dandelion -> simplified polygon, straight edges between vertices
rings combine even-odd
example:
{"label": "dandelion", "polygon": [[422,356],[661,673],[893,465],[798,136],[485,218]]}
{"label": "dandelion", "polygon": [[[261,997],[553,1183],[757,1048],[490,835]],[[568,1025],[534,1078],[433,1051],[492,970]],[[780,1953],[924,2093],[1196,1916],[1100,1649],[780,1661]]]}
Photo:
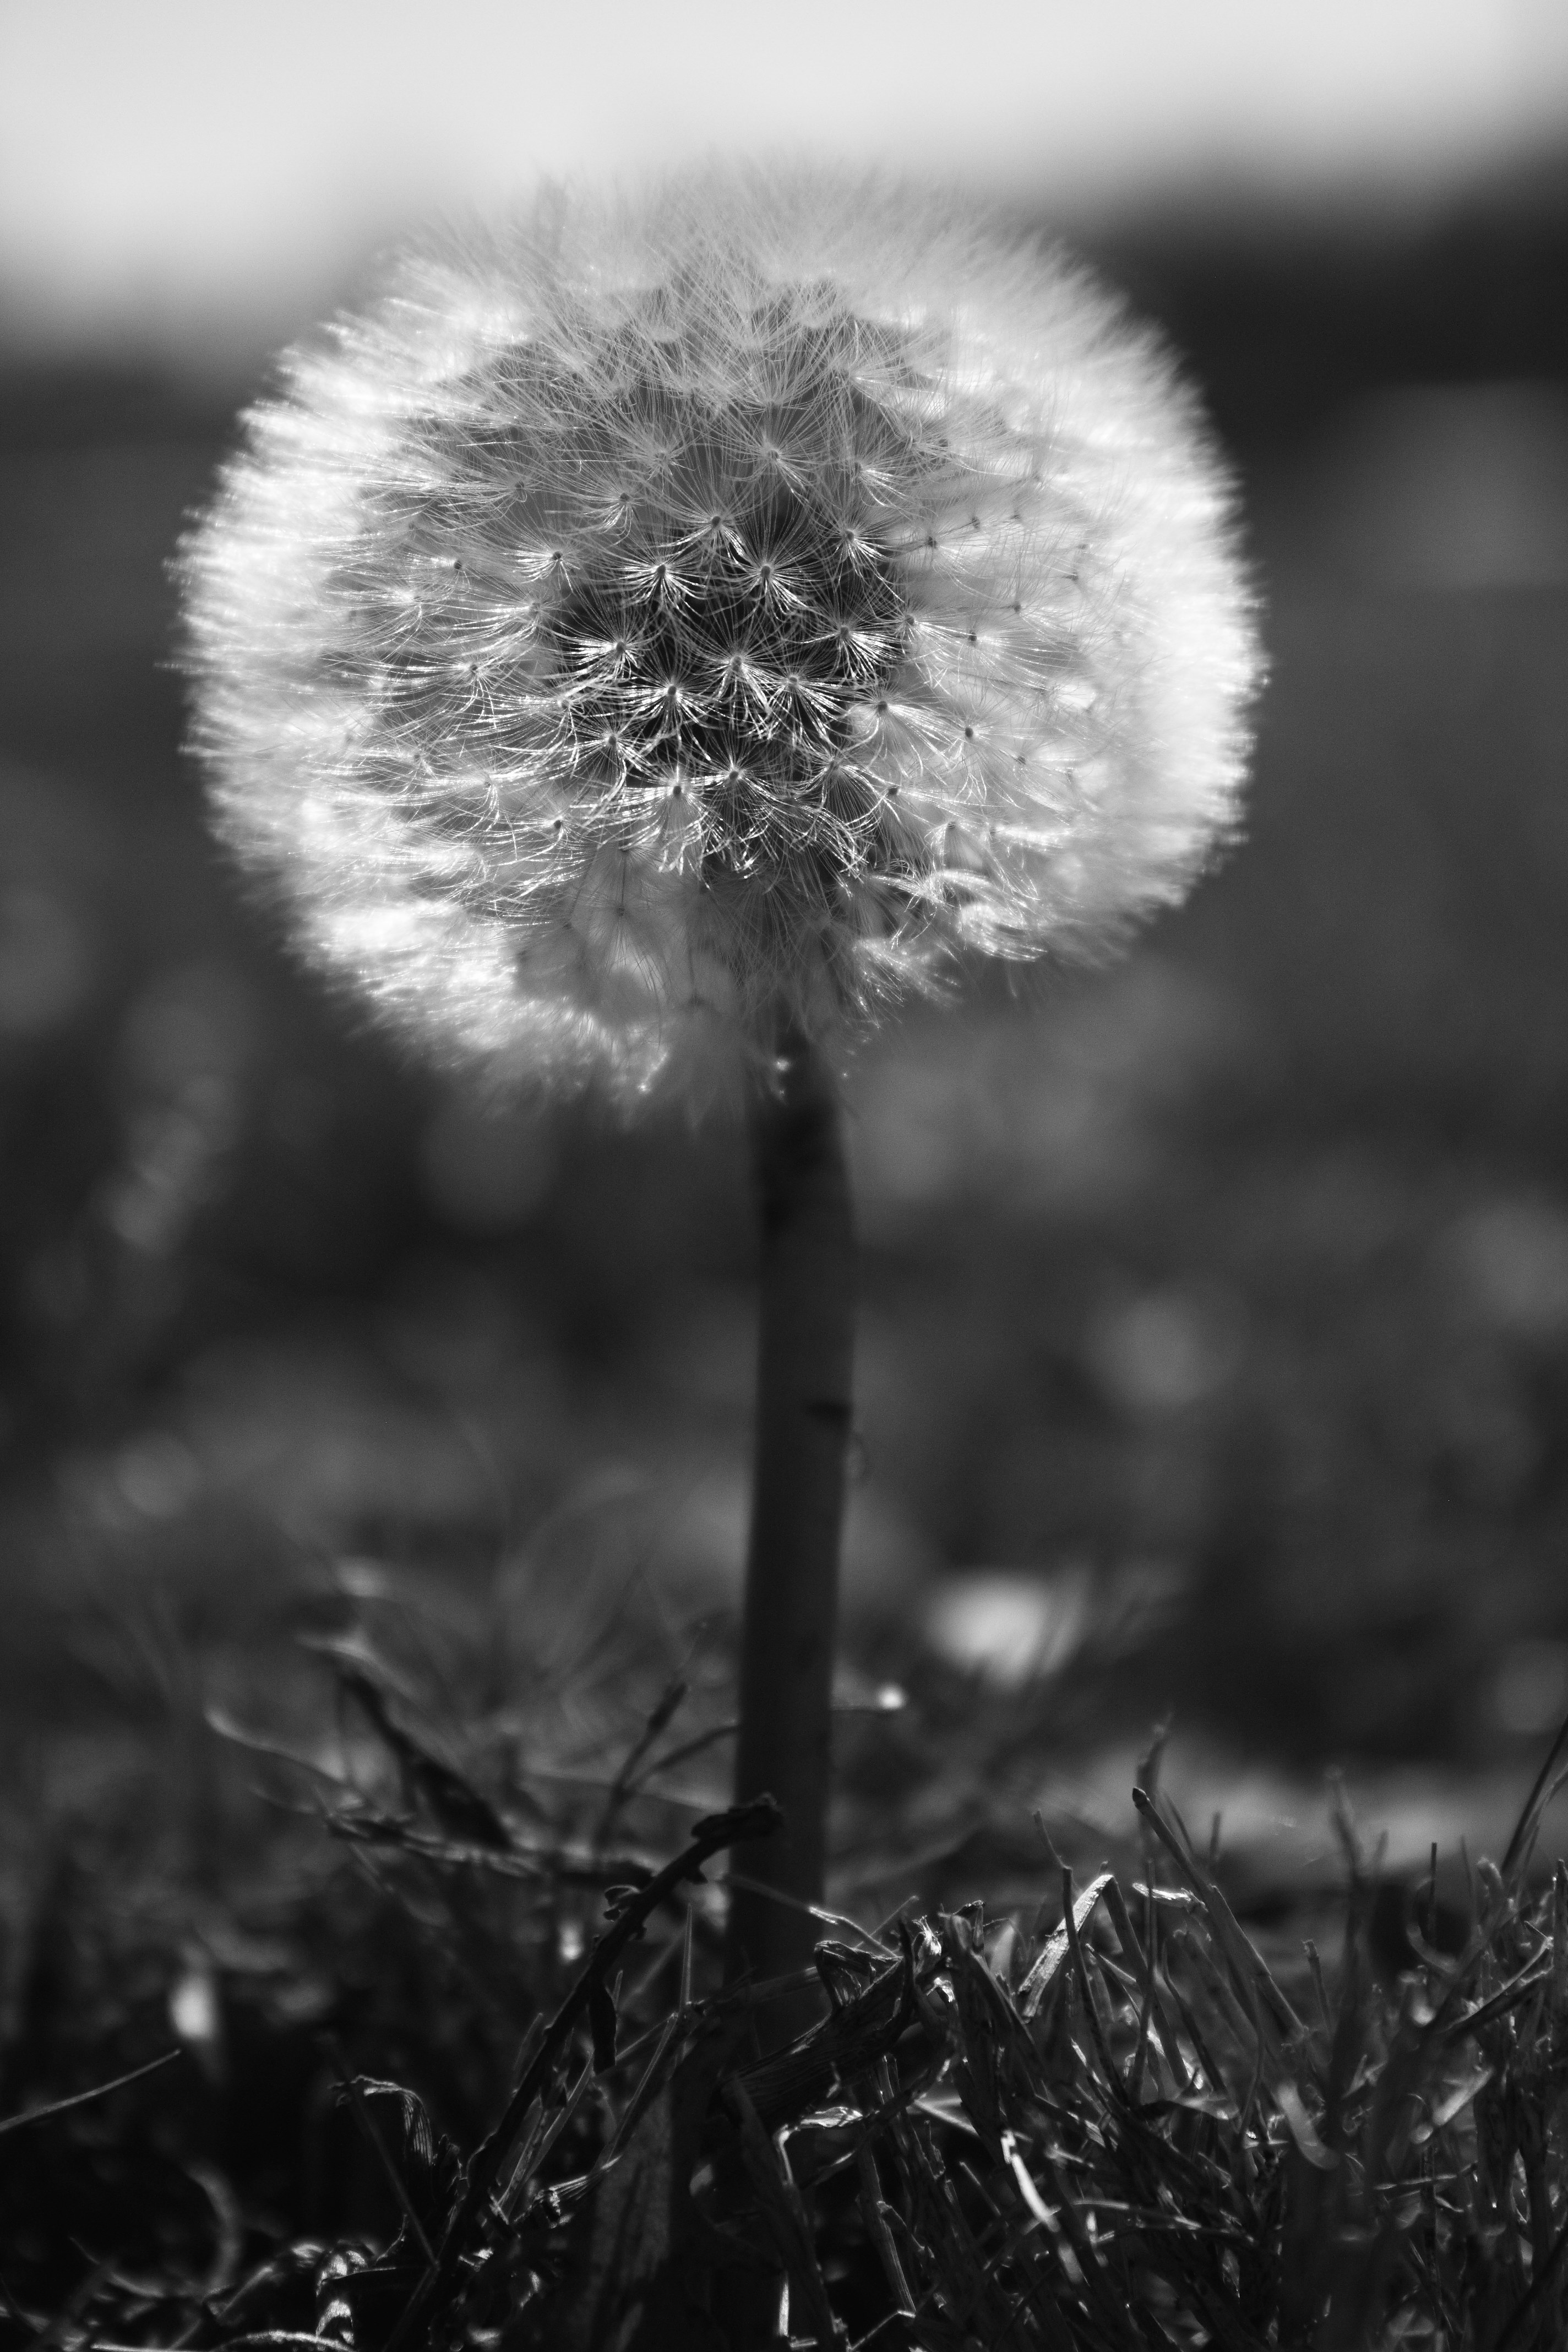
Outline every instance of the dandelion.
{"label": "dandelion", "polygon": [[[849,1410],[851,1230],[835,1074],[848,1045],[900,998],[940,988],[975,958],[1096,954],[1183,893],[1232,825],[1258,659],[1224,470],[1163,350],[1082,272],[1024,237],[900,189],[710,173],[629,204],[546,196],[523,222],[482,242],[405,257],[383,298],[289,360],[182,555],[195,730],[221,834],[280,894],[300,948],[426,1049],[491,1087],[595,1084],[631,1105],[660,1096],[746,1106],[763,1203],[763,1328],[738,1794],[773,1786],[787,1827],[757,1871],[799,1902],[820,1898],[834,1599]],[[731,1944],[765,1971],[809,1951],[810,1918],[737,1895]]]}

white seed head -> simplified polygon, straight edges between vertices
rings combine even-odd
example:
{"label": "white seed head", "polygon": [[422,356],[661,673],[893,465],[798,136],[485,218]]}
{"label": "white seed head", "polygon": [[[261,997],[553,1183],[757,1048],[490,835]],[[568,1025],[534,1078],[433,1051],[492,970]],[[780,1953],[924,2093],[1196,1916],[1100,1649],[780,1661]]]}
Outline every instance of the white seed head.
{"label": "white seed head", "polygon": [[302,947],[437,1055],[481,1066],[492,1079],[598,1076],[618,1091],[722,1091],[770,1060],[785,1026],[834,1046],[973,952],[1016,959],[1096,950],[1182,892],[1233,821],[1258,658],[1224,471],[1167,357],[1084,273],[1025,238],[898,188],[710,174],[628,203],[551,197],[489,241],[405,257],[382,299],[289,358],[181,556],[195,725],[222,833],[245,861],[279,884]]}

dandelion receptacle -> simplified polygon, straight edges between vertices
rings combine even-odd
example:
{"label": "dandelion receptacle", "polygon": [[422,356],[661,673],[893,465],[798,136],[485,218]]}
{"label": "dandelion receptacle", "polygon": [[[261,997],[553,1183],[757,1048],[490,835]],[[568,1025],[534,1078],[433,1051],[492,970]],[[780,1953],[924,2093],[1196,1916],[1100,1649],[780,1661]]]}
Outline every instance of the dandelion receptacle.
{"label": "dandelion receptacle", "polygon": [[670,1095],[749,1121],[763,1232],[760,1371],[736,1795],[773,1791],[786,1814],[781,1837],[745,1856],[760,1889],[731,1899],[731,1964],[773,1975],[808,1959],[823,1880],[835,1597],[851,1397],[854,1241],[842,1144],[841,1072],[854,1043],[903,997],[952,987],[974,959],[1098,954],[1184,891],[1232,828],[1259,659],[1226,470],[1168,357],[1101,288],[1037,239],[900,187],[714,171],[622,199],[550,194],[493,235],[404,255],[379,297],[290,355],[181,554],[194,732],[221,835],[280,898],[301,950],[426,1050],[489,1088],[596,1086],[629,1108]]}

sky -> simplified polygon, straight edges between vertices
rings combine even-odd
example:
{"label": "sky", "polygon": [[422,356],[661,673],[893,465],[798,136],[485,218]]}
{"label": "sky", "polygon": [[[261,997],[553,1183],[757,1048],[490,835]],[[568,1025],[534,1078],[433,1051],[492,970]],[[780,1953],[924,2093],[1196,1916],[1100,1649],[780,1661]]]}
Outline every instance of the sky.
{"label": "sky", "polygon": [[1500,160],[1568,143],[1568,8],[1562,0],[0,0],[0,334],[14,346],[264,341],[326,300],[375,245],[419,220],[496,209],[549,173],[600,177],[716,153],[817,153],[978,184],[1079,220],[1205,193],[1232,205],[1315,196],[1416,205]]}

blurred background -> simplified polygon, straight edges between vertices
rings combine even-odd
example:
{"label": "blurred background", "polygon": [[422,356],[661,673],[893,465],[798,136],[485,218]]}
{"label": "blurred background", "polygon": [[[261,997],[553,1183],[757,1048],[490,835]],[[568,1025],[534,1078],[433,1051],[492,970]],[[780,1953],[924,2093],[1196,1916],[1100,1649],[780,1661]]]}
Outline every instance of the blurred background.
{"label": "blurred background", "polygon": [[982,990],[961,1012],[911,1014],[861,1055],[849,1084],[865,1261],[847,1654],[873,1675],[939,1662],[954,1714],[1047,1689],[1042,1738],[1085,1804],[1167,1708],[1193,1790],[1272,1822],[1336,1759],[1405,1810],[1405,1845],[1424,1856],[1429,1821],[1491,1835],[1568,1705],[1568,26],[1556,0],[1205,0],[971,5],[743,5],[295,0],[5,0],[0,10],[0,1606],[8,1761],[143,1707],[179,1651],[259,1658],[313,1579],[437,1571],[467,1591],[564,1538],[611,1596],[636,1581],[680,1628],[733,1606],[742,1543],[752,1326],[751,1214],[738,1138],[668,1122],[622,1133],[584,1108],[495,1117],[396,1056],[294,969],[206,840],[173,673],[167,558],[278,346],[352,294],[400,229],[503,204],[544,173],[597,174],[711,152],[820,152],[952,178],[1069,239],[1169,332],[1237,463],[1271,657],[1245,845],[1118,970]]}

